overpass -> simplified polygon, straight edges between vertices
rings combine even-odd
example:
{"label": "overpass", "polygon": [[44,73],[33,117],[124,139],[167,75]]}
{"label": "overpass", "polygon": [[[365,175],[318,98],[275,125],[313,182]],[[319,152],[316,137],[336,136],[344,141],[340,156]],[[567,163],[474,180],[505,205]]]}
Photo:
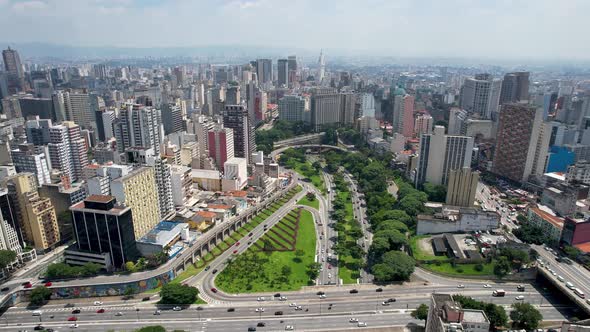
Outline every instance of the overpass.
{"label": "overpass", "polygon": [[270,153],[270,157],[274,158],[276,156],[288,149],[291,148],[311,148],[328,149],[332,149],[341,151],[345,152],[349,152],[350,151],[346,148],[338,146],[331,145],[317,144],[303,144],[299,145],[293,144],[293,145],[281,147],[274,150]]}
{"label": "overpass", "polygon": [[[78,288],[92,286],[108,286],[113,289],[123,290],[128,287],[142,282],[146,283],[147,279],[157,278],[167,282],[185,270],[189,264],[195,264],[199,259],[207,254],[217,244],[223,241],[231,234],[249,221],[261,211],[267,208],[277,200],[284,196],[290,190],[298,186],[294,180],[288,186],[275,193],[260,203],[245,210],[241,213],[214,227],[200,237],[192,244],[178,255],[156,269],[152,270],[134,273],[127,275],[122,274],[109,276],[104,275],[95,277],[62,281],[52,281],[52,285],[50,288],[54,293],[62,291],[69,288]],[[19,286],[0,296],[0,307],[10,306],[16,303],[20,302],[20,297],[24,295],[24,288],[19,283]]]}
{"label": "overpass", "polygon": [[290,146],[308,143],[314,143],[319,144],[325,135],[325,131],[320,133],[310,134],[298,136],[291,138],[283,140],[278,141],[274,143],[274,147],[277,148],[285,146]]}
{"label": "overpass", "polygon": [[[590,314],[590,272],[578,264],[574,262],[571,265],[564,262],[557,262],[554,255],[546,250],[541,246],[532,245],[538,253],[543,262],[544,267],[538,266],[538,273],[542,275],[559,289],[579,307],[584,310],[587,314]],[[581,298],[565,285],[568,281],[585,294],[585,299]]]}

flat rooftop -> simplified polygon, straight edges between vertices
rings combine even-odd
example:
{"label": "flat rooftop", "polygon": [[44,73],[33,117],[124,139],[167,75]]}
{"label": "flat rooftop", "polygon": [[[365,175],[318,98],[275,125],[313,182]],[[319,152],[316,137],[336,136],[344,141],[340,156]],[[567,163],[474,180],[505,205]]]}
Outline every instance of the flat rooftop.
{"label": "flat rooftop", "polygon": [[151,230],[145,235],[136,242],[148,243],[162,245],[164,246],[169,244],[175,237],[179,236],[181,232],[184,228],[189,228],[187,223],[174,222],[168,221],[161,221]]}
{"label": "flat rooftop", "polygon": [[483,311],[479,310],[462,309],[464,314],[463,317],[463,322],[476,323],[488,323],[488,320]]}

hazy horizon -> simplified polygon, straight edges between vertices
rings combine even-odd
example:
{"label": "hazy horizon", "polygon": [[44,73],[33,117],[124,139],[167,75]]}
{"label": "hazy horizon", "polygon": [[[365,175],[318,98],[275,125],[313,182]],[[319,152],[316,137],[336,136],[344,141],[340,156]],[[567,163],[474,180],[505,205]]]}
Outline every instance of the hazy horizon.
{"label": "hazy horizon", "polygon": [[464,58],[554,60],[590,60],[590,49],[585,33],[590,30],[590,22],[585,18],[590,9],[590,1],[578,0],[518,0],[514,1],[456,0],[443,1],[429,0],[389,0],[342,1],[232,0],[211,1],[197,0],[93,0],[85,1],[63,0],[0,0],[0,31],[8,32],[1,37],[7,42],[20,43],[40,43],[75,47],[144,49],[171,48],[224,47],[232,46],[275,49],[294,49],[311,52],[322,49],[343,55],[360,55],[427,58],[434,57]]}

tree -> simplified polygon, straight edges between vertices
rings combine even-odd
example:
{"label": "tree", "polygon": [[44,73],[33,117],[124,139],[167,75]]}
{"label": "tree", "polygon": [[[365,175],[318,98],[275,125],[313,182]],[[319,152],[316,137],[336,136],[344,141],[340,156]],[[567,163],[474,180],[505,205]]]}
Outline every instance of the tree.
{"label": "tree", "polygon": [[295,255],[298,257],[303,257],[305,255],[305,251],[301,249],[297,249],[295,252]]}
{"label": "tree", "polygon": [[408,241],[406,235],[401,233],[397,230],[393,229],[389,229],[387,230],[382,230],[374,233],[374,238],[382,238],[386,239],[389,245],[388,250],[399,250],[403,246],[407,245]]}
{"label": "tree", "polygon": [[306,194],[306,196],[307,200],[312,201],[314,201],[316,199],[315,195],[312,191],[308,191]]}
{"label": "tree", "polygon": [[407,225],[400,221],[398,221],[389,219],[381,222],[374,228],[374,231],[377,232],[384,230],[390,230],[388,229],[396,230],[403,234],[407,233],[409,229],[408,229]]}
{"label": "tree", "polygon": [[15,261],[16,257],[16,253],[14,251],[8,250],[0,250],[0,269],[3,269],[11,263]]}
{"label": "tree", "polygon": [[463,307],[463,308],[468,309],[483,310],[490,321],[490,324],[494,327],[506,326],[508,319],[506,312],[502,306],[491,303],[487,303],[475,300],[475,299],[461,295],[453,295],[453,299]]}
{"label": "tree", "polygon": [[496,261],[496,262],[493,269],[494,274],[500,278],[501,278],[508,274],[512,269],[511,263],[510,262],[507,257],[503,256],[500,256]]}
{"label": "tree", "polygon": [[161,299],[160,304],[188,305],[194,303],[197,298],[198,294],[198,289],[187,285],[168,283],[161,288],[160,295]]}
{"label": "tree", "polygon": [[565,246],[563,249],[563,250],[568,257],[575,260],[579,256],[583,253],[577,248],[572,246]]}
{"label": "tree", "polygon": [[399,201],[399,207],[403,210],[409,215],[411,216],[415,216],[423,210],[423,202],[422,202],[415,197],[413,196],[406,196]]}
{"label": "tree", "polygon": [[307,266],[306,273],[308,276],[310,280],[314,280],[318,277],[319,273],[319,270],[322,264],[315,262],[308,265]]}
{"label": "tree", "polygon": [[428,199],[432,201],[439,202],[444,202],[446,199],[446,187],[442,185],[438,185],[427,182],[423,184],[424,192],[428,195]]}
{"label": "tree", "polygon": [[129,261],[125,263],[125,270],[131,272],[135,272],[137,271],[135,263],[131,261]]}
{"label": "tree", "polygon": [[141,328],[137,330],[134,331],[136,332],[166,332],[166,330],[163,326],[157,325],[155,326],[146,326]]}
{"label": "tree", "polygon": [[516,327],[526,329],[528,330],[537,328],[543,317],[541,313],[529,303],[515,303],[511,305],[513,309],[510,313],[510,318],[513,322]]}
{"label": "tree", "polygon": [[31,291],[30,298],[30,304],[34,306],[39,306],[44,304],[49,300],[52,293],[50,289],[47,288],[42,286],[38,286]]}
{"label": "tree", "polygon": [[428,312],[429,308],[426,304],[420,304],[415,310],[411,312],[411,316],[416,319],[421,320],[426,320],[428,316]]}
{"label": "tree", "polygon": [[389,251],[383,255],[381,263],[373,265],[372,271],[377,281],[396,281],[407,280],[414,271],[415,263],[414,259],[403,252],[397,251]]}
{"label": "tree", "polygon": [[124,291],[123,295],[128,296],[130,296],[134,294],[135,293],[135,289],[133,287],[129,286],[127,286]]}

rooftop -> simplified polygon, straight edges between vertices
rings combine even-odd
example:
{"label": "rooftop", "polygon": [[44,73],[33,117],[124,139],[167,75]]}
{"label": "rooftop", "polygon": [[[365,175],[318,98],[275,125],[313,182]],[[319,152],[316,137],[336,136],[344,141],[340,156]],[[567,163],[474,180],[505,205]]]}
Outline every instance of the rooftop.
{"label": "rooftop", "polygon": [[559,228],[563,228],[564,219],[556,216],[543,209],[543,206],[539,206],[535,208],[530,208],[533,212],[544,220],[549,222],[553,225]]}
{"label": "rooftop", "polygon": [[488,320],[483,311],[479,310],[462,309],[464,314],[463,317],[463,322],[474,323],[488,323]]}
{"label": "rooftop", "polygon": [[110,201],[115,199],[115,197],[114,196],[104,195],[96,195],[94,194],[89,196],[84,200],[88,201],[101,203],[105,203],[110,202]]}
{"label": "rooftop", "polygon": [[186,228],[188,228],[188,224],[184,223],[180,223],[168,221],[161,221],[151,230],[144,236],[137,241],[140,242],[158,244],[164,246],[169,244],[173,239],[180,235],[181,231]]}
{"label": "rooftop", "polygon": [[590,253],[590,242],[584,242],[586,243],[581,243],[573,246],[585,253]]}

